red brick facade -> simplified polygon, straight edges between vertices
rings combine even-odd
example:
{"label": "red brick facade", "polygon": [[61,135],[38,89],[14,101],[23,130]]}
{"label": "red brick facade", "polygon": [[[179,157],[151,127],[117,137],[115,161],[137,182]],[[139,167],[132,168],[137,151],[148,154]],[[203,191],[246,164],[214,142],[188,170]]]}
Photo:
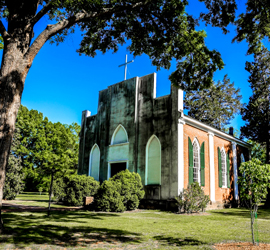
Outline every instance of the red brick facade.
{"label": "red brick facade", "polygon": [[[234,200],[234,182],[233,161],[232,142],[217,135],[214,135],[213,139],[214,141],[214,160],[215,182],[215,200],[217,201]],[[188,137],[193,142],[196,137],[201,147],[203,142],[205,142],[205,184],[204,191],[205,189],[205,194],[210,195],[210,165],[209,142],[209,136],[208,132],[192,126],[186,123],[184,126],[184,179],[184,188],[187,188],[189,179],[189,164],[188,160],[189,156],[188,141]],[[218,172],[219,174],[218,165],[218,146],[221,150],[223,147],[227,155],[229,151],[230,167],[230,188],[219,188],[219,179]],[[239,168],[241,162],[240,157],[242,153],[247,161],[249,157],[248,149],[239,145],[236,146],[237,152],[237,167]]]}

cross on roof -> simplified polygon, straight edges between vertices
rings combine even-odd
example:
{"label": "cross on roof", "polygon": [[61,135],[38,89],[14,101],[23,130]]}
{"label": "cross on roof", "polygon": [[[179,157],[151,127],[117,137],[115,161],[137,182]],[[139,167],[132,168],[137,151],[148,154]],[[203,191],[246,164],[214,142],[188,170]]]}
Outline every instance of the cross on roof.
{"label": "cross on roof", "polygon": [[127,62],[127,54],[126,56],[125,63],[120,65],[119,66],[119,67],[124,66],[125,66],[124,80],[126,80],[127,64],[134,62],[134,60]]}

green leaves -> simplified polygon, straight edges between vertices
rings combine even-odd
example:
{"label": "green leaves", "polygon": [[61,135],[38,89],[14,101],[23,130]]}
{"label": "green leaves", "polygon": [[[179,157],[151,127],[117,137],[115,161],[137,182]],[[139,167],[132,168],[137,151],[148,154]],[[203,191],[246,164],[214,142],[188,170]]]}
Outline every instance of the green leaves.
{"label": "green leaves", "polygon": [[240,195],[241,199],[245,200],[249,206],[259,205],[262,199],[266,197],[267,193],[267,188],[270,188],[270,164],[262,164],[260,160],[253,158],[252,160],[241,164],[239,170],[241,174],[238,178],[238,182],[240,190]]}
{"label": "green leaves", "polygon": [[103,18],[96,19],[80,24],[85,33],[79,52],[94,57],[97,50],[104,53],[109,50],[117,51],[119,46],[123,44],[128,40],[132,43],[128,48],[135,57],[144,53],[148,55],[157,69],[163,68],[169,69],[171,65],[171,60],[176,59],[177,63],[177,70],[171,75],[170,79],[174,85],[182,87],[184,89],[195,89],[209,87],[214,73],[217,69],[221,69],[224,65],[219,52],[215,51],[210,51],[206,46],[204,40],[206,36],[205,31],[196,31],[195,28],[198,23],[192,16],[185,12],[185,8],[189,1],[172,1],[174,0],[162,1],[148,1],[148,3],[136,8],[132,8],[133,1],[115,1],[113,7],[114,11],[109,15]]}
{"label": "green leaves", "polygon": [[249,102],[241,111],[242,119],[246,122],[245,126],[241,127],[241,134],[246,137],[251,139],[264,145],[266,145],[266,161],[269,162],[269,152],[270,150],[269,139],[270,117],[269,119],[270,111],[270,88],[269,90],[270,82],[270,53],[264,46],[261,51],[255,54],[253,63],[247,62],[246,65],[246,70],[250,73],[249,80],[250,86],[253,92],[252,96],[249,98]]}
{"label": "green leaves", "polygon": [[139,207],[139,201],[143,198],[145,193],[143,187],[139,173],[132,173],[128,171],[130,170],[126,170],[118,173],[107,181],[104,181],[100,187],[95,197],[96,205],[96,209],[104,211],[121,212],[128,210],[133,210]]}
{"label": "green leaves", "polygon": [[225,75],[222,82],[220,80],[216,83],[211,85],[208,90],[194,91],[190,91],[186,93],[185,100],[185,107],[188,111],[188,115],[202,122],[206,123],[219,129],[224,129],[224,126],[228,124],[230,120],[234,118],[235,114],[239,113],[242,106],[241,101],[242,96],[239,94],[240,90],[234,87],[234,83],[231,83],[227,75]]}
{"label": "green leaves", "polygon": [[188,185],[187,189],[185,189],[174,199],[176,200],[179,212],[180,212],[190,213],[197,212],[202,209],[202,211],[205,209],[210,200],[209,196],[204,194],[204,190],[203,189],[199,184],[198,182],[194,182],[194,183]]}
{"label": "green leaves", "polygon": [[237,36],[232,40],[238,42],[246,40],[249,45],[248,49],[247,54],[251,54],[260,52],[264,43],[269,42],[270,36],[270,4],[269,0],[262,0],[258,1],[252,0],[247,0],[245,6],[246,4],[246,10],[237,17],[236,16],[236,8],[241,9],[241,3],[234,0],[199,0],[204,3],[209,11],[208,13],[201,13],[201,18],[208,24],[218,27],[222,29],[224,33],[228,32],[227,26],[230,24],[236,24]]}
{"label": "green leaves", "polygon": [[35,110],[29,110],[25,107],[21,105],[17,116],[16,127],[18,130],[18,136],[19,144],[15,152],[17,156],[21,157],[24,170],[28,178],[38,181],[39,177],[37,176],[46,176],[58,172],[62,174],[70,172],[74,172],[77,168],[79,143],[79,135],[80,126],[75,123],[71,125],[67,125],[59,123],[53,123],[48,121],[48,118],[43,118],[43,114]]}

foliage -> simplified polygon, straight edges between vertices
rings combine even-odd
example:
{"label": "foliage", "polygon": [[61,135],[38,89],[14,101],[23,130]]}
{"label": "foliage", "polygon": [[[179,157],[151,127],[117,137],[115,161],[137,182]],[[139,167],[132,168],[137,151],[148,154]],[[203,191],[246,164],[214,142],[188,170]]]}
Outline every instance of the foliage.
{"label": "foliage", "polygon": [[77,167],[79,143],[79,135],[80,126],[75,123],[71,125],[67,125],[59,123],[53,123],[49,121],[47,117],[43,118],[43,114],[35,110],[29,110],[25,107],[21,105],[18,114],[16,122],[16,126],[19,132],[18,137],[18,146],[14,152],[14,154],[22,159],[23,171],[25,175],[26,190],[36,191],[40,188],[46,191],[51,191],[50,184],[53,185],[53,179],[59,175],[63,175],[75,172]]}
{"label": "foliage", "polygon": [[234,118],[235,114],[239,113],[242,106],[240,102],[242,97],[239,93],[240,91],[239,87],[237,90],[234,86],[234,83],[231,83],[227,75],[225,75],[222,82],[220,81],[214,84],[208,89],[203,90],[199,91],[190,91],[186,93],[185,100],[185,107],[188,111],[188,115],[202,122],[206,123],[219,129],[225,129],[224,126],[228,124],[230,120]]}
{"label": "foliage", "polygon": [[237,34],[233,41],[239,42],[245,40],[248,42],[249,46],[247,54],[257,53],[261,51],[263,42],[269,41],[270,36],[270,32],[269,28],[270,22],[269,15],[270,17],[270,6],[268,0],[253,1],[255,0],[247,0],[245,4],[246,8],[244,12],[240,13],[238,17],[236,17],[236,13],[237,7],[240,7],[241,2],[234,0],[199,0],[205,3],[209,11],[208,13],[202,13],[201,16],[207,23],[217,27],[221,27],[226,34],[228,31],[227,26],[231,23],[236,25]]}
{"label": "foliage", "polygon": [[41,196],[43,189],[44,188],[40,186],[38,189],[38,190]]}
{"label": "foliage", "polygon": [[139,173],[132,173],[128,170],[125,170],[118,173],[107,181],[103,182],[95,198],[96,206],[98,210],[106,211],[121,212],[128,210],[133,210],[139,207],[139,202],[144,196],[144,192],[143,187]]}
{"label": "foliage", "polygon": [[[35,26],[39,24],[40,19],[45,16],[49,17],[51,24],[48,29],[41,30],[40,36],[35,36],[35,40],[32,42],[33,36],[26,37],[31,40],[25,46],[29,47],[27,56],[36,55],[39,51],[45,42],[58,43],[63,42],[67,36],[75,31],[74,27],[77,25],[81,28],[83,38],[78,52],[94,57],[97,51],[104,53],[109,50],[116,52],[120,46],[130,40],[130,45],[128,48],[134,56],[145,54],[149,56],[155,66],[169,69],[173,58],[177,60],[177,70],[171,75],[171,79],[174,84],[193,89],[209,86],[213,77],[214,70],[221,69],[224,65],[220,57],[220,53],[214,50],[209,50],[205,44],[206,33],[202,30],[197,31],[198,20],[195,20],[192,15],[188,14],[185,9],[188,4],[186,0],[182,1],[168,0],[169,1],[157,0],[140,1],[134,0],[122,1],[118,0],[114,1],[95,1],[91,0],[73,1],[40,1],[37,9],[36,3],[24,0],[17,4],[19,6],[4,4],[1,9],[1,14],[5,16],[8,23],[12,23],[17,28],[13,30],[0,29],[3,36],[4,42],[13,42],[13,36],[9,36],[9,32],[18,32],[27,28],[31,31]],[[19,26],[15,21],[17,17],[24,20]],[[16,16],[15,20],[11,19],[10,13]],[[26,42],[21,39],[21,43]]]}
{"label": "foliage", "polygon": [[79,135],[80,126],[75,123],[71,125],[66,125],[59,123],[53,123],[49,121],[47,117],[44,118],[42,113],[41,113],[36,110],[29,110],[21,104],[16,121],[16,127],[18,130],[17,141],[18,139],[18,146],[14,152],[14,154],[22,159],[22,165],[25,176],[26,190],[29,191],[37,191],[40,186],[46,191],[49,191],[50,177],[51,173],[54,172],[68,173],[76,168],[78,157],[79,138],[78,133]]}
{"label": "foliage", "polygon": [[119,190],[121,186],[121,183],[113,183],[113,182],[109,180],[105,180],[101,185],[95,197],[94,196],[96,210],[97,209],[98,210],[109,212],[122,212],[126,210],[124,205],[123,202],[123,197],[120,196]]}
{"label": "foliage", "polygon": [[118,173],[111,178],[111,181],[116,184],[116,183],[120,183],[121,185],[119,189],[118,190],[120,194],[123,198],[123,203],[125,207],[126,210],[133,210],[139,207],[139,201],[143,198],[145,193],[143,189],[143,184],[142,186],[141,178],[139,174],[134,172],[131,173],[129,170],[125,170]]}
{"label": "foliage", "polygon": [[258,206],[261,203],[262,199],[266,197],[267,193],[267,188],[270,188],[270,165],[263,165],[260,160],[254,158],[247,162],[241,163],[239,170],[241,174],[238,178],[238,181],[240,189],[240,197],[242,202],[244,201],[248,207],[250,211],[251,217],[251,222],[252,236],[253,244],[255,244],[254,233],[254,228],[253,228],[255,216],[257,214]]}
{"label": "foliage", "polygon": [[[64,202],[64,200],[66,196],[66,190],[65,192],[66,186],[66,182],[64,182],[64,178],[65,177],[59,177],[61,178],[56,178],[53,184],[53,188],[52,192],[54,197],[54,200],[57,202]],[[66,178],[65,180],[68,181]]]}
{"label": "foliage", "polygon": [[3,199],[9,200],[13,200],[22,190],[23,192],[24,184],[24,174],[22,170],[22,162],[21,157],[16,155],[16,151],[19,145],[18,134],[19,136],[19,129],[17,128],[14,135],[12,143],[11,150],[9,157],[9,161],[6,170],[6,176],[5,183],[3,191]]}
{"label": "foliage", "polygon": [[250,140],[247,141],[247,142],[252,145],[251,152],[251,159],[254,158],[255,158],[259,159],[262,163],[266,163],[266,149],[265,145],[263,145],[257,142]]}
{"label": "foliage", "polygon": [[83,204],[83,198],[87,196],[94,196],[96,193],[99,187],[99,182],[95,181],[93,177],[88,177],[84,175],[67,175],[66,177],[60,178],[57,179],[54,184],[53,189],[54,196],[57,201],[62,201],[64,204],[72,206],[82,206]]}
{"label": "foliage", "polygon": [[198,182],[191,183],[193,184],[188,185],[187,189],[183,189],[177,197],[175,197],[178,207],[179,212],[183,211],[182,210],[186,213],[199,212],[197,211],[202,210],[203,212],[210,200],[209,196],[204,194],[203,188],[200,186]]}
{"label": "foliage", "polygon": [[241,127],[241,134],[244,136],[262,144],[266,146],[266,160],[268,164],[270,160],[269,156],[270,150],[270,137],[269,133],[270,125],[270,99],[269,101],[270,95],[270,52],[264,47],[263,50],[254,56],[254,62],[251,63],[249,62],[246,63],[246,70],[250,73],[249,80],[250,86],[253,92],[252,96],[249,99],[249,103],[241,110],[242,118],[246,123],[245,126]]}

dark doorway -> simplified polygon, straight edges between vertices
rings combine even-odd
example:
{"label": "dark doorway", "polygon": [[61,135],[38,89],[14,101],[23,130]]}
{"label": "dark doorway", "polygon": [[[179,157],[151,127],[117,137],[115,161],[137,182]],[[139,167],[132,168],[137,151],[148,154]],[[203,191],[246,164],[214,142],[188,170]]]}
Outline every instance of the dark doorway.
{"label": "dark doorway", "polygon": [[113,177],[113,176],[121,171],[126,170],[126,162],[122,162],[118,163],[111,163],[111,177]]}

